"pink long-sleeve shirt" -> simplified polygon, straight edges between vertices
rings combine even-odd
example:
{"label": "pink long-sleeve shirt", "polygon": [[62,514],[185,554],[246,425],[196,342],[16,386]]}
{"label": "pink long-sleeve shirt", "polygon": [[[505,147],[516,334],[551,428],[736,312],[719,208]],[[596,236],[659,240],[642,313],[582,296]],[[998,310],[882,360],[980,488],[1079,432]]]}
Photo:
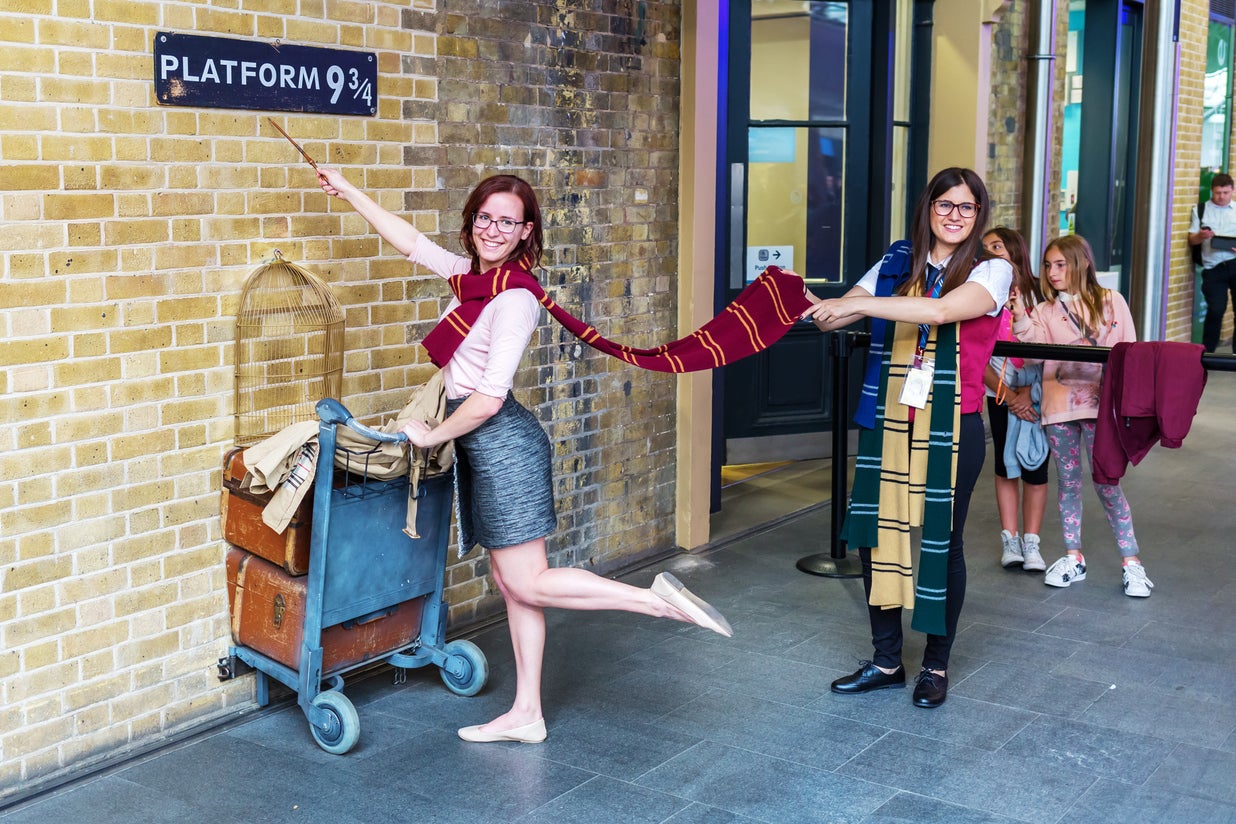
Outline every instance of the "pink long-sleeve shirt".
{"label": "pink long-sleeve shirt", "polygon": [[[1111,290],[1105,290],[1102,321],[1090,340],[1085,337],[1074,320],[1080,314],[1073,309],[1071,296],[1062,294],[1055,300],[1038,304],[1032,314],[1027,314],[1014,323],[1013,331],[1018,340],[1025,342],[1066,345],[1111,347],[1120,341],[1136,341],[1136,333],[1132,316],[1122,295]],[[1041,422],[1047,424],[1098,418],[1103,364],[1046,360],[1044,364]]]}
{"label": "pink long-sleeve shirt", "polygon": [[[443,370],[447,397],[454,399],[476,392],[504,399],[512,387],[514,375],[532,334],[540,322],[541,306],[532,293],[524,289],[509,289],[499,294],[486,305],[476,322]],[[420,234],[408,259],[423,266],[443,278],[471,272],[471,260],[447,251]],[[459,301],[453,297],[442,316],[459,307]]]}

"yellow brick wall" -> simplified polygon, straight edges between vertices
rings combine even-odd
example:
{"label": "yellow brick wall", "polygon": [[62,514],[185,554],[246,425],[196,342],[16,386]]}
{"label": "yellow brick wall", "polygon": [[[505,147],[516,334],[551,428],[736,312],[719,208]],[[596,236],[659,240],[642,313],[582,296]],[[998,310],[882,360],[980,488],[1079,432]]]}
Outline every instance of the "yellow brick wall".
{"label": "yellow brick wall", "polygon": [[[228,644],[223,539],[218,517],[221,458],[233,441],[233,339],[241,285],[277,249],[331,283],[346,316],[344,401],[363,420],[397,411],[432,369],[418,344],[447,301],[439,279],[413,270],[346,206],[321,194],[311,170],[265,122],[271,113],[319,160],[339,165],[379,201],[453,249],[463,198],[483,174],[500,168],[528,177],[541,194],[546,226],[546,281],[556,298],[614,337],[640,347],[662,342],[676,319],[679,8],[674,0],[564,10],[561,0],[452,0],[270,2],[185,0],[10,0],[0,7],[0,454],[0,799],[228,714],[252,700],[252,677],[219,684],[213,666]],[[546,323],[516,379],[516,394],[545,424],[556,447],[559,529],[550,542],[550,562],[607,572],[673,548],[675,376],[641,372],[577,344]],[[378,114],[373,118],[158,106],[153,93],[153,36],[161,30],[375,51],[378,56]],[[474,552],[445,571],[453,626],[485,618],[502,608],[483,553]]]}
{"label": "yellow brick wall", "polygon": [[[384,203],[402,211],[406,190],[435,186],[434,169],[405,166],[404,151],[436,140],[432,125],[403,118],[404,104],[437,96],[434,78],[406,68],[408,58],[434,56],[437,35],[406,25],[405,14],[434,11],[434,2],[230,3],[97,0],[92,3],[15,0],[0,6],[0,368],[0,797],[225,713],[252,699],[252,678],[219,684],[210,666],[225,650],[229,633],[218,509],[221,455],[232,440],[234,320],[241,284],[276,248],[333,283],[349,314],[346,396],[363,416],[395,408],[426,367],[404,339],[407,318],[436,314],[442,295],[431,289],[418,298],[417,282],[351,214],[326,201],[311,171],[264,121],[271,114],[320,159],[363,167],[362,183]],[[157,29],[377,51],[381,110],[372,118],[162,107],[153,99],[153,34]],[[432,228],[437,212],[410,215]],[[404,302],[415,304],[405,312],[381,311]]]}
{"label": "yellow brick wall", "polygon": [[[1186,0],[1182,5],[1180,31],[1181,64],[1176,139],[1172,252],[1169,286],[1166,300],[1168,340],[1191,340],[1193,316],[1197,310],[1195,298],[1200,300],[1196,287],[1197,278],[1185,237],[1191,220],[1191,210],[1199,198],[1199,175],[1201,167],[1202,100],[1208,38],[1209,4],[1206,0]],[[1219,352],[1230,351],[1227,346],[1233,335],[1233,316],[1236,306],[1230,306],[1220,338]],[[1233,115],[1232,151],[1228,167],[1229,174],[1236,169],[1236,115]]]}
{"label": "yellow brick wall", "polygon": [[1202,134],[1202,103],[1205,79],[1209,17],[1209,0],[1186,0],[1181,5],[1180,34],[1180,72],[1178,84],[1179,104],[1176,116],[1176,142],[1174,162],[1174,190],[1172,196],[1172,223],[1170,267],[1167,280],[1167,292],[1164,298],[1166,313],[1166,340],[1191,341],[1196,275],[1186,237],[1191,218],[1191,211],[1198,201]]}

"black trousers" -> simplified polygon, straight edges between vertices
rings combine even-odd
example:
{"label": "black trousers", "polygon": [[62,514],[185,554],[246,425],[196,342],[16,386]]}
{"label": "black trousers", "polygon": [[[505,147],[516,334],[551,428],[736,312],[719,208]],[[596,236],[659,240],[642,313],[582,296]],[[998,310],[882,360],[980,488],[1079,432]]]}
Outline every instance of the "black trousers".
{"label": "black trousers", "polygon": [[[928,635],[922,665],[925,669],[946,670],[964,600],[967,579],[963,535],[971,496],[983,466],[986,451],[984,430],[981,416],[978,412],[961,415],[952,526],[948,558],[947,591],[945,610],[946,636]],[[902,608],[884,609],[868,605],[874,651],[873,662],[878,666],[891,669],[901,665],[902,631]],[[869,548],[859,548],[865,591],[869,599],[871,588],[871,553]]]}
{"label": "black trousers", "polygon": [[[1201,291],[1207,302],[1207,308],[1203,326],[1203,345],[1206,352],[1215,352],[1219,343],[1223,322],[1228,304],[1228,292],[1232,293],[1234,302],[1236,302],[1236,259],[1219,264],[1211,269],[1203,269]],[[1236,339],[1232,350],[1236,353]]]}

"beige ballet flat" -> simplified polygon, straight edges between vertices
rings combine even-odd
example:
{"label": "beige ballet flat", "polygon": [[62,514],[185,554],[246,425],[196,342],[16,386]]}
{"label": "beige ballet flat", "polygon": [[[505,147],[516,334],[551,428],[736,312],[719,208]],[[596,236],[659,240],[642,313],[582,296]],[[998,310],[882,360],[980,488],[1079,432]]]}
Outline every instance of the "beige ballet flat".
{"label": "beige ballet flat", "polygon": [[481,724],[458,729],[458,735],[462,740],[475,743],[505,742],[526,743],[542,743],[547,737],[547,731],[543,718],[523,726],[500,732],[481,731]]}
{"label": "beige ballet flat", "polygon": [[685,614],[697,625],[731,638],[733,634],[731,626],[717,610],[705,601],[692,593],[672,574],[664,572],[656,576],[651,587],[653,593]]}

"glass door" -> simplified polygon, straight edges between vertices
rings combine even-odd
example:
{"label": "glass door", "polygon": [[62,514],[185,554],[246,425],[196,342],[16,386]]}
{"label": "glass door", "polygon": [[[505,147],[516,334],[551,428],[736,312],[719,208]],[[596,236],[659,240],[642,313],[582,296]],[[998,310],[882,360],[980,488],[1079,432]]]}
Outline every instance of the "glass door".
{"label": "glass door", "polygon": [[[795,270],[821,298],[842,295],[871,263],[873,247],[882,251],[892,230],[903,231],[907,198],[905,182],[911,149],[909,76],[913,0],[733,0],[729,7],[729,77],[725,126],[725,218],[720,228],[725,261],[723,296],[729,301],[769,265]],[[831,426],[831,382],[825,348],[826,340],[812,324],[801,323],[768,351],[725,368],[720,379],[725,463],[826,456]]]}

